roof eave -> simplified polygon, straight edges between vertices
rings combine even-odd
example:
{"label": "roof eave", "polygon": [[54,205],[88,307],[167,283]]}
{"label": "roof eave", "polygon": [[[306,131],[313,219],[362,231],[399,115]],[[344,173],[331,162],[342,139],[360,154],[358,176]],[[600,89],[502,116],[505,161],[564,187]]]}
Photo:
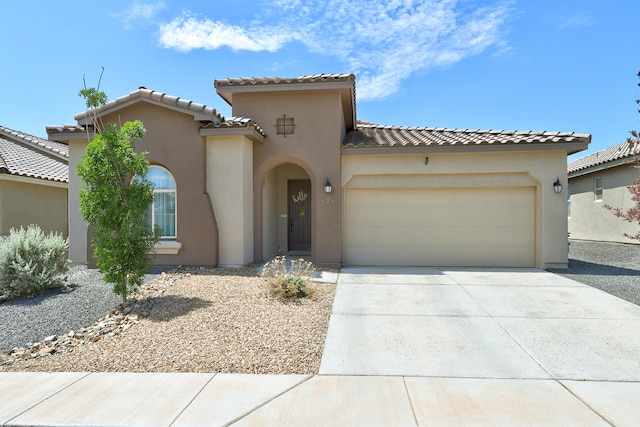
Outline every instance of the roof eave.
{"label": "roof eave", "polygon": [[76,140],[85,140],[90,141],[96,136],[92,126],[66,125],[51,125],[46,127],[46,131],[50,140],[65,143]]}
{"label": "roof eave", "polygon": [[164,93],[143,88],[141,88],[107,103],[103,106],[76,114],[74,118],[79,125],[92,125],[91,114],[95,114],[99,118],[139,102],[143,102],[169,109],[185,114],[191,115],[195,121],[211,121],[215,122],[225,120],[214,108],[185,99]]}
{"label": "roof eave", "polygon": [[[106,108],[100,108],[95,110],[97,117],[103,117],[117,111],[137,103],[143,102],[169,109],[175,111],[193,116],[194,121],[203,121],[212,120],[212,116],[208,114],[195,112],[178,106],[168,105],[168,104],[150,99],[139,97],[122,102]],[[73,118],[77,121],[78,125],[84,126],[94,124],[88,111],[76,114]]]}
{"label": "roof eave", "polygon": [[471,152],[475,153],[488,152],[544,151],[558,150],[565,151],[569,154],[587,149],[587,142],[567,142],[565,143],[538,143],[516,144],[499,144],[493,145],[483,144],[471,145],[467,144],[445,145],[429,145],[419,144],[421,145],[368,146],[361,145],[355,146],[348,144],[342,146],[342,153],[346,155],[369,154],[389,154],[422,153],[456,153]]}
{"label": "roof eave", "polygon": [[68,180],[64,181],[64,180],[49,179],[41,177],[25,175],[18,174],[12,173],[5,168],[0,168],[0,180],[10,181],[31,184],[41,185],[60,188],[68,188]]}
{"label": "roof eave", "polygon": [[576,170],[574,171],[568,172],[568,177],[571,178],[577,177],[594,173],[626,165],[633,166],[635,162],[632,155],[626,157],[613,160],[594,165]]}
{"label": "roof eave", "polygon": [[247,138],[253,142],[260,143],[264,143],[265,137],[255,129],[250,127],[232,127],[222,128],[217,127],[213,128],[200,128],[200,135],[204,137],[209,136],[235,136],[239,135]]}

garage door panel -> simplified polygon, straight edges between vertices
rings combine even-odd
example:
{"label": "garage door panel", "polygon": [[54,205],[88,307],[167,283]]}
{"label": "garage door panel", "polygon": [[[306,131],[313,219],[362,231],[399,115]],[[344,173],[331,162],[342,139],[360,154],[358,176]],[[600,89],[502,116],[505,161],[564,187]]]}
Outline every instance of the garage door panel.
{"label": "garage door panel", "polygon": [[529,267],[534,266],[535,242],[535,192],[533,187],[516,188],[394,189],[347,189],[345,195],[345,260],[348,265],[399,265],[486,266]]}
{"label": "garage door panel", "polygon": [[529,230],[521,227],[478,227],[458,226],[459,232],[455,234],[443,227],[354,227],[350,229],[349,242],[350,246],[355,247],[371,246],[375,247],[379,246],[416,247],[426,246],[439,247],[493,247],[490,242],[500,235],[500,246],[518,247],[521,242],[530,240]]}
{"label": "garage door panel", "polygon": [[415,226],[423,226],[427,225],[435,227],[463,225],[480,227],[496,225],[514,226],[521,225],[526,226],[530,225],[534,218],[534,211],[532,206],[498,207],[465,207],[453,209],[451,207],[433,206],[419,208],[402,206],[401,208],[396,207],[355,208],[350,210],[350,215],[346,221],[348,227],[368,226],[377,227],[382,224],[390,227]]}
{"label": "garage door panel", "polygon": [[[474,248],[459,248],[454,252],[450,252],[438,247],[423,246],[414,248],[411,252],[406,252],[406,246],[387,247],[388,253],[386,257],[374,263],[370,261],[380,256],[379,251],[374,247],[354,247],[356,254],[349,265],[390,265],[413,266],[442,267],[518,267],[523,258],[529,256],[529,250],[519,247],[486,249],[481,254]],[[402,261],[389,264],[388,260],[393,259],[393,254],[403,253]]]}

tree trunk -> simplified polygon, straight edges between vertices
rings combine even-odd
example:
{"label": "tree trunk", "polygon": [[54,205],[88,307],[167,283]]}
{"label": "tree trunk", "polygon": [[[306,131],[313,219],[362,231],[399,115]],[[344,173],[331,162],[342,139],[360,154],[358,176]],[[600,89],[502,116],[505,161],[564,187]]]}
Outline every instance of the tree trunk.
{"label": "tree trunk", "polygon": [[123,304],[126,304],[127,300],[128,281],[128,275],[124,275],[123,280],[123,290],[122,292]]}

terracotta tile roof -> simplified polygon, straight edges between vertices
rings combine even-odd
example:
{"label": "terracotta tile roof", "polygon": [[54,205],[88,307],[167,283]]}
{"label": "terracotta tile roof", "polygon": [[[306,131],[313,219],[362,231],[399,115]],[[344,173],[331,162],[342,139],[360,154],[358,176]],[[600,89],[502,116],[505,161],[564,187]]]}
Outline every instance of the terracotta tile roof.
{"label": "terracotta tile roof", "polygon": [[80,134],[82,138],[87,138],[87,132],[89,132],[89,136],[93,136],[93,126],[80,125],[74,124],[65,124],[63,125],[50,125],[46,126],[46,131],[49,136],[64,133],[75,133]]}
{"label": "terracotta tile roof", "polygon": [[224,86],[241,86],[274,85],[285,84],[308,83],[335,82],[355,82],[355,74],[317,74],[294,78],[272,77],[231,78],[214,81],[214,87],[216,88]]}
{"label": "terracotta tile roof", "polygon": [[68,147],[64,144],[46,140],[9,129],[0,126],[0,173],[24,177],[34,178],[65,183],[69,181],[68,156]]}
{"label": "terracotta tile roof", "polygon": [[244,117],[234,117],[225,118],[224,121],[217,123],[209,123],[202,126],[203,129],[221,128],[246,128],[253,129],[261,135],[266,136],[265,132],[253,119]]}
{"label": "terracotta tile roof", "polygon": [[[153,103],[170,107],[184,112],[193,115],[196,120],[218,122],[224,120],[224,117],[217,112],[216,109],[180,97],[169,95],[165,93],[151,90],[142,87],[137,90],[108,102],[96,110],[100,115],[104,115],[115,109],[128,105],[138,100],[142,100]],[[80,125],[89,123],[86,111],[75,115],[74,118]]]}
{"label": "terracotta tile roof", "polygon": [[[628,158],[629,162],[633,161],[634,153],[629,143],[625,142],[585,156],[570,162],[567,167],[568,173],[570,173],[586,169],[592,167],[623,159]],[[640,145],[636,146],[635,154],[640,154]]]}
{"label": "terracotta tile roof", "polygon": [[440,147],[504,146],[566,143],[581,143],[586,144],[590,142],[591,136],[587,134],[579,134],[572,132],[545,132],[523,131],[451,129],[447,128],[412,127],[384,126],[358,121],[357,128],[347,134],[343,142],[344,148],[364,148],[407,147]]}
{"label": "terracotta tile roof", "polygon": [[68,158],[68,145],[61,143],[45,139],[1,126],[0,127],[0,137],[6,137],[13,140],[19,140],[36,148],[43,151],[47,151],[60,156]]}

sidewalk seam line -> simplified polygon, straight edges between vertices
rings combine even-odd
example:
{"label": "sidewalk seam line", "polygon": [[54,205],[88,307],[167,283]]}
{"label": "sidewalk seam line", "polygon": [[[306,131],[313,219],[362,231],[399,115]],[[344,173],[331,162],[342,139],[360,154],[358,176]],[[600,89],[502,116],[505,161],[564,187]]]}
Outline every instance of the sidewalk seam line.
{"label": "sidewalk seam line", "polygon": [[244,414],[237,417],[222,426],[227,427],[235,423],[257,411],[268,404],[297,387],[301,385],[309,380],[316,375],[309,375],[308,377],[303,379],[299,382],[284,390],[280,393],[265,401],[261,404],[250,410]]}
{"label": "sidewalk seam line", "polygon": [[[556,379],[553,380],[558,383],[560,386],[566,390],[580,402],[586,407],[602,419],[607,423],[612,426],[615,427],[614,423],[610,421],[603,415],[581,398],[569,388],[562,383],[562,380]],[[589,382],[596,382],[594,381],[586,381]]]}
{"label": "sidewalk seam line", "polygon": [[185,411],[194,401],[202,392],[211,381],[216,377],[217,373],[213,373],[213,374],[208,380],[194,396],[184,407],[174,418],[167,426],[171,427]]}
{"label": "sidewalk seam line", "polygon": [[420,426],[417,416],[413,403],[410,392],[409,393],[408,387],[405,376],[402,376],[402,379],[407,397],[412,413],[415,423],[416,426]]}
{"label": "sidewalk seam line", "polygon": [[[33,409],[39,405],[50,399],[54,396],[65,390],[71,386],[75,384],[93,374],[92,372],[85,372],[85,375],[70,383],[63,387],[64,388],[59,389],[42,400],[41,400],[30,407],[21,412],[10,419],[7,420],[3,425],[8,426],[11,421],[20,416]],[[51,374],[56,374],[54,373],[48,373]]]}

